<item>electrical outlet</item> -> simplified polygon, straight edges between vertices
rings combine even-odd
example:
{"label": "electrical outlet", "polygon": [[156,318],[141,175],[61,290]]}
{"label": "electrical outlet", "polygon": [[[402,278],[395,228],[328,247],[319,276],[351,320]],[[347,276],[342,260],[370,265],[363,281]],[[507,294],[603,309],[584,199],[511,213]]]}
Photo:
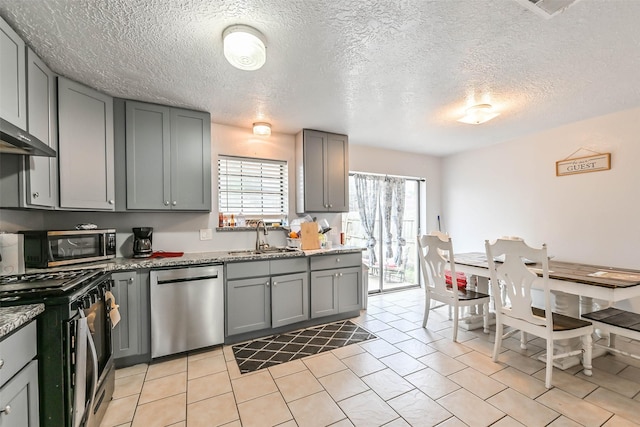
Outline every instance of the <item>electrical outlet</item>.
{"label": "electrical outlet", "polygon": [[200,229],[200,239],[201,241],[206,240],[211,240],[212,238],[212,229],[208,228],[206,229]]}

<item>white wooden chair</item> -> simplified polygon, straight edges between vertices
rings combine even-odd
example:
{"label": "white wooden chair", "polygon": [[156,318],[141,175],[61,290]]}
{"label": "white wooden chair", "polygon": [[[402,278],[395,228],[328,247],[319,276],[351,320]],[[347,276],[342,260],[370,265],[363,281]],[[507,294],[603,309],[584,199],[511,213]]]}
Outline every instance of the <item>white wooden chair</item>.
{"label": "white wooden chair", "polygon": [[[451,239],[447,235],[440,233],[434,233],[417,237],[420,251],[420,262],[425,288],[425,309],[422,328],[426,327],[431,307],[431,300],[435,300],[448,305],[453,309],[453,341],[457,340],[459,314],[459,308],[481,304],[484,308],[484,332],[488,333],[489,312],[488,307],[490,298],[489,294],[479,293],[468,289],[459,290],[455,283],[456,272],[453,257],[454,257]],[[450,269],[454,284],[446,285],[445,269]]]}
{"label": "white wooden chair", "polygon": [[[539,249],[529,247],[522,239],[515,238],[499,239],[492,244],[485,240],[485,245],[490,274],[491,285],[496,307],[496,337],[493,352],[493,360],[497,361],[502,340],[521,330],[521,348],[526,349],[526,334],[530,333],[546,340],[546,366],[545,387],[551,388],[553,359],[582,354],[582,361],[585,375],[591,376],[592,342],[593,325],[587,321],[551,312],[551,293],[549,287],[549,270],[546,244]],[[544,294],[544,307],[540,308],[532,306],[532,285],[539,275],[527,267],[526,263],[536,262],[536,267],[542,266],[541,270]],[[554,341],[578,337],[582,338],[582,349],[554,355]],[[508,333],[504,334],[504,326],[514,327]],[[502,259],[504,256],[504,262],[497,262],[496,258]],[[501,286],[506,292],[501,292]]]}

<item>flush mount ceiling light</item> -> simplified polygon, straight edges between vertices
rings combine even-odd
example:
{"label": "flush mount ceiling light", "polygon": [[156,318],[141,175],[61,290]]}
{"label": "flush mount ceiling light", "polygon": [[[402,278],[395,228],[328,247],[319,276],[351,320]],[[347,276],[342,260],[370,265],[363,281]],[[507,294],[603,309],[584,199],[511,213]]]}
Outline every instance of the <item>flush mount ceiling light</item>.
{"label": "flush mount ceiling light", "polygon": [[257,123],[253,123],[253,131],[254,135],[263,136],[270,136],[271,134],[271,126],[269,123],[265,122],[255,122]]}
{"label": "flush mount ceiling light", "polygon": [[471,107],[466,110],[465,116],[457,120],[458,121],[463,123],[472,124],[481,124],[490,120],[496,117],[501,114],[493,111],[493,107],[489,104],[478,104]]}
{"label": "flush mount ceiling light", "polygon": [[266,61],[266,49],[264,36],[257,30],[251,27],[244,25],[234,25],[227,28],[223,31],[223,37],[224,55],[231,65],[242,70],[247,70],[249,71],[256,70],[262,67]]}

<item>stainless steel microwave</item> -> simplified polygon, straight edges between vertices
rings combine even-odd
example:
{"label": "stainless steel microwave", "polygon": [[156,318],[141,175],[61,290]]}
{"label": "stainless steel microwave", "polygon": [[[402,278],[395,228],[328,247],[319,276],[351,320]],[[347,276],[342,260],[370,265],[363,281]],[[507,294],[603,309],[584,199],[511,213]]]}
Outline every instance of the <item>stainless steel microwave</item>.
{"label": "stainless steel microwave", "polygon": [[20,231],[24,236],[24,258],[26,267],[43,268],[69,265],[115,258],[116,254],[116,229],[92,229],[90,230],[76,230],[56,231],[38,230]]}

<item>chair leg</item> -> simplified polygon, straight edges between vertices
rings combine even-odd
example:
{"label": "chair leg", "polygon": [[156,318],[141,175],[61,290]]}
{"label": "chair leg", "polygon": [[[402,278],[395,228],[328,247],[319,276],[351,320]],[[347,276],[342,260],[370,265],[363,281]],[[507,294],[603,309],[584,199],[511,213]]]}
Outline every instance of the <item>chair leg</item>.
{"label": "chair leg", "polygon": [[552,377],[553,365],[553,351],[554,345],[553,340],[548,338],[546,347],[546,368],[545,385],[547,389],[551,388]]}
{"label": "chair leg", "polygon": [[501,346],[503,333],[503,326],[500,322],[496,321],[496,333],[494,347],[492,356],[492,360],[496,363],[499,351],[499,350]]}
{"label": "chair leg", "polygon": [[583,357],[583,361],[582,359],[583,364],[584,374],[587,376],[592,376],[592,355],[593,343],[591,333],[586,335],[582,336],[583,350],[584,350]]}
{"label": "chair leg", "polygon": [[521,331],[520,348],[524,350],[528,349],[527,348],[527,335],[525,331]]}
{"label": "chair leg", "polygon": [[484,315],[483,318],[483,332],[488,334],[489,332],[489,316],[488,303],[484,303],[483,306]]}
{"label": "chair leg", "polygon": [[455,342],[457,341],[458,325],[459,313],[459,309],[458,305],[453,307],[454,312],[453,329],[453,341]]}
{"label": "chair leg", "polygon": [[426,293],[425,298],[425,308],[422,327],[426,328],[427,323],[430,311],[430,307],[431,301],[429,294],[430,293]]}

